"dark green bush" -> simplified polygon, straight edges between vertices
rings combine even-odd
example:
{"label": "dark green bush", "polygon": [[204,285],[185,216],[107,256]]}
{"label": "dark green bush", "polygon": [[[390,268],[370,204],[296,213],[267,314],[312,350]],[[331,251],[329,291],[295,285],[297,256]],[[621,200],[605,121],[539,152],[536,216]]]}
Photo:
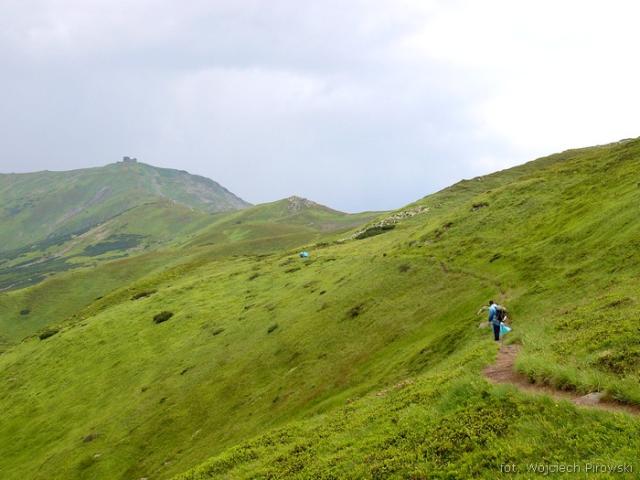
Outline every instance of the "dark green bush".
{"label": "dark green bush", "polygon": [[84,443],[88,443],[91,442],[99,437],[99,434],[95,432],[92,432],[84,437],[83,440]]}
{"label": "dark green bush", "polygon": [[363,239],[385,233],[395,228],[395,224],[387,224],[389,225],[384,225],[371,227],[366,229],[355,236],[355,239]]}
{"label": "dark green bush", "polygon": [[473,204],[471,209],[472,211],[476,211],[483,208],[487,207],[490,205],[486,202],[481,202]]}
{"label": "dark green bush", "polygon": [[355,317],[359,316],[362,312],[363,314],[364,304],[360,304],[356,306],[355,306],[348,311],[348,317],[353,318],[357,318]]}
{"label": "dark green bush", "polygon": [[163,311],[155,315],[153,319],[154,323],[158,324],[166,321],[170,319],[174,314],[171,312],[167,311]]}
{"label": "dark green bush", "polygon": [[125,250],[133,248],[139,245],[144,237],[144,235],[128,234],[111,235],[107,240],[96,244],[88,246],[84,249],[83,254],[89,256],[98,256],[116,250]]}
{"label": "dark green bush", "polygon": [[131,298],[131,300],[136,300],[138,299],[147,297],[152,295],[156,293],[157,292],[156,288],[151,290],[147,290],[135,293]]}
{"label": "dark green bush", "polygon": [[22,309],[19,313],[21,314],[19,315],[25,316],[29,314],[30,313],[30,309],[28,308],[24,308],[26,309]]}
{"label": "dark green bush", "polygon": [[59,329],[50,327],[41,332],[38,336],[40,340],[44,340],[55,335],[59,332]]}

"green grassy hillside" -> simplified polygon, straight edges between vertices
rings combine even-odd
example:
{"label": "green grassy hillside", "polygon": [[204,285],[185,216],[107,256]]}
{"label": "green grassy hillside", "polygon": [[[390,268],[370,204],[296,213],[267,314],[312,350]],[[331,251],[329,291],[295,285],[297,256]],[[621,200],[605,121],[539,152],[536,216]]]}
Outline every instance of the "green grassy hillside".
{"label": "green grassy hillside", "polygon": [[155,249],[183,236],[202,228],[210,223],[212,215],[164,200],[159,200],[132,207],[120,214],[83,232],[58,238],[54,240],[49,239],[24,247],[0,253],[0,292],[14,290],[38,283],[58,273],[82,267],[92,267],[106,260],[128,256]]}
{"label": "green grassy hillside", "polygon": [[214,216],[248,207],[249,204],[238,198],[213,181],[181,171],[154,167],[140,163],[128,161],[102,167],[64,172],[41,172],[25,174],[0,174],[0,200],[3,206],[0,210],[0,292],[15,290],[36,284],[59,273],[84,267],[93,267],[106,260],[134,255],[157,248],[198,230],[209,224]]}
{"label": "green grassy hillside", "polygon": [[181,171],[159,168],[140,163],[121,162],[103,167],[63,172],[42,172],[23,174],[0,174],[0,251],[8,251],[28,247],[37,242],[53,244],[66,240],[70,235],[80,234],[123,213],[129,209],[146,203],[165,200],[193,209],[209,212],[230,211],[244,208],[249,205],[213,181]]}
{"label": "green grassy hillside", "polygon": [[[341,234],[355,227],[365,224],[379,216],[382,212],[366,212],[355,214],[349,214],[337,211],[303,198],[291,197],[279,201],[263,204],[219,217],[187,242],[184,247],[216,246],[221,251],[229,250],[236,254],[242,249],[242,253],[261,253],[298,246],[317,240],[331,240],[337,234]],[[243,243],[247,248],[241,248]]]}
{"label": "green grassy hillside", "polygon": [[7,257],[0,265],[0,288],[11,287],[0,294],[0,333],[6,342],[14,343],[52,324],[59,324],[100,297],[157,269],[190,262],[195,258],[211,259],[250,254],[263,254],[311,243],[320,238],[329,238],[372,219],[378,213],[345,214],[306,200],[293,198],[256,206],[236,212],[209,214],[167,201],[149,203],[133,208],[82,234],[74,236],[63,243],[50,246],[43,250],[31,249],[16,258]]}
{"label": "green grassy hillside", "polygon": [[[640,272],[637,244],[640,230],[635,213],[640,196],[637,174],[640,140],[604,146],[564,152],[516,168],[456,184],[393,215],[395,228],[374,230],[381,234],[359,240],[344,232],[303,241],[312,257],[301,260],[296,249],[258,235],[270,248],[249,256],[240,248],[247,223],[260,220],[247,210],[218,230],[198,233],[165,251],[169,257],[188,256],[182,263],[169,262],[77,309],[59,331],[46,338],[33,337],[0,354],[0,408],[7,414],[0,424],[1,478],[127,479],[294,478],[534,478],[527,464],[589,463],[632,464],[637,473],[640,421],[627,415],[580,409],[569,403],[522,394],[512,387],[488,384],[481,370],[495,358],[496,346],[475,311],[491,297],[510,307],[514,330],[509,341],[523,344],[517,367],[533,381],[581,392],[602,391],[621,401],[640,405],[638,346],[640,302],[634,280]],[[593,478],[634,478],[632,474],[604,474]],[[241,239],[235,254],[224,249],[235,239]],[[515,464],[516,473],[501,472],[500,464]]]}

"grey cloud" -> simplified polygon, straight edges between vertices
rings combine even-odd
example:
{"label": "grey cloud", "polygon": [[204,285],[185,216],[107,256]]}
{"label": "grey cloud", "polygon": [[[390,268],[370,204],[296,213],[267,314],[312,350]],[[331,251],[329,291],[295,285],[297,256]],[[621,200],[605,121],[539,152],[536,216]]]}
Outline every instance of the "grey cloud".
{"label": "grey cloud", "polygon": [[509,155],[509,150],[496,139],[474,138],[475,125],[467,110],[478,94],[479,83],[462,78],[448,66],[395,54],[397,45],[406,34],[423,25],[426,19],[390,1],[261,2],[257,1],[95,1],[33,0],[26,2],[10,2],[0,6],[0,56],[7,74],[0,77],[0,171],[64,169],[106,164],[128,153],[149,163],[184,169],[211,177],[249,201],[262,203],[295,193],[346,211],[397,208],[459,178],[476,173],[469,160],[482,153]]}

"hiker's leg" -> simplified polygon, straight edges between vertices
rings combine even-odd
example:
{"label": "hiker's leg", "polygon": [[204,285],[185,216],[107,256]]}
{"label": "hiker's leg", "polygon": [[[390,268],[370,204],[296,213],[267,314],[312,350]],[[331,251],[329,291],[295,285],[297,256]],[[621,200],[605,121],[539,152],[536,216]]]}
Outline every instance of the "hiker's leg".
{"label": "hiker's leg", "polygon": [[494,334],[494,338],[496,342],[500,340],[500,326],[495,324],[492,324]]}

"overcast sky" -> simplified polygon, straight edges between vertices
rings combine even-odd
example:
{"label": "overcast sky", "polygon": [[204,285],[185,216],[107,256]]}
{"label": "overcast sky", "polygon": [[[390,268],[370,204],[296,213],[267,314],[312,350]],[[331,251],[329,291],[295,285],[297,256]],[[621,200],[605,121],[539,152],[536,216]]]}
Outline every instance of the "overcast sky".
{"label": "overcast sky", "polygon": [[640,135],[640,66],[638,59],[640,8],[632,1],[529,1],[311,0],[0,0],[0,172],[63,170],[108,164],[128,154],[150,164],[188,170],[214,179],[251,203],[265,202],[296,194],[347,211],[397,208],[456,181],[499,169],[567,148],[597,144]]}

